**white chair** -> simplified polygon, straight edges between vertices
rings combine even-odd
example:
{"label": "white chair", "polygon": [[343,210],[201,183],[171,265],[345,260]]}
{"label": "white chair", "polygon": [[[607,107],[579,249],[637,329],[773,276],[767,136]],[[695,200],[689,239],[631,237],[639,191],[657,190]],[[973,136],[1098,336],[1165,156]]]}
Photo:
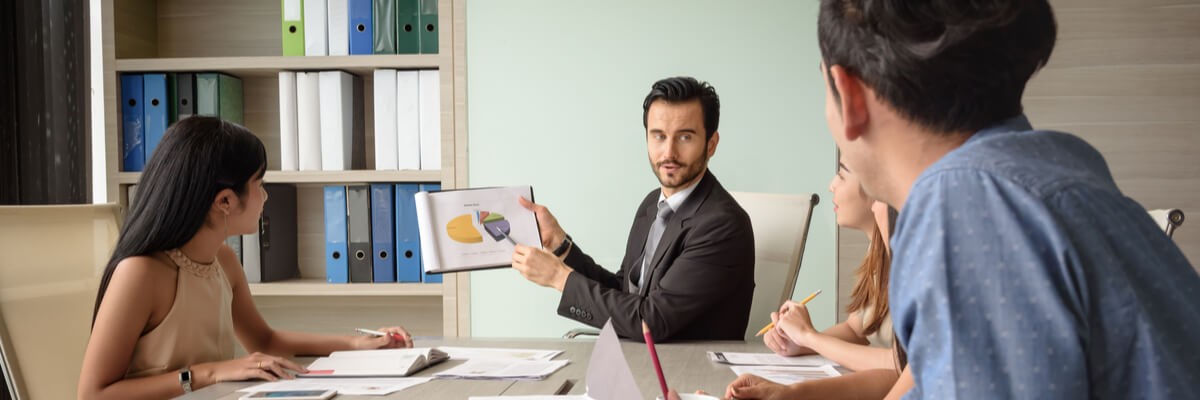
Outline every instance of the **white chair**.
{"label": "white chair", "polygon": [[746,335],[746,340],[752,340],[759,329],[771,322],[769,315],[793,295],[798,274],[802,261],[813,208],[819,203],[819,197],[815,194],[794,195],[740,192],[731,193],[751,218],[755,241],[755,288]]}
{"label": "white chair", "polygon": [[119,209],[116,205],[35,206],[0,206],[0,357],[14,399],[76,399],[76,385],[90,331],[95,296],[99,281],[118,234]]}
{"label": "white chair", "polygon": [[1174,231],[1177,227],[1181,226],[1184,220],[1184,213],[1178,209],[1157,209],[1148,211],[1151,216],[1168,237],[1172,236]]}

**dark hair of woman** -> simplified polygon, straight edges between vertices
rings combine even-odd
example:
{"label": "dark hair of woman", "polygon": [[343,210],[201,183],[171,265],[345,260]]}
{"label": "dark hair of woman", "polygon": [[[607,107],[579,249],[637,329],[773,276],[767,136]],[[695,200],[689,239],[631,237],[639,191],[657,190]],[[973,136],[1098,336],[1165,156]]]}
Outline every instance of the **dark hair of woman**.
{"label": "dark hair of woman", "polygon": [[117,243],[104,271],[97,294],[93,316],[93,323],[116,267],[124,259],[177,248],[188,242],[202,227],[218,193],[231,188],[240,198],[246,195],[249,181],[262,178],[267,166],[266,150],[260,139],[242,126],[213,117],[203,116],[192,116],[179,121],[166,131],[162,140],[146,164],[138,184],[137,198],[131,200]]}

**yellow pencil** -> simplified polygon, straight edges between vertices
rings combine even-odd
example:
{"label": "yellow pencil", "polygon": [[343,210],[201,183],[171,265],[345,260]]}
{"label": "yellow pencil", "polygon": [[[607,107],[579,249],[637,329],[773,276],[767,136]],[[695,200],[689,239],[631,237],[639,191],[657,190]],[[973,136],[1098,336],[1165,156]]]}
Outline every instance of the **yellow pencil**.
{"label": "yellow pencil", "polygon": [[[814,298],[822,292],[821,290],[817,290],[799,302],[801,305],[805,305]],[[755,336],[760,336],[764,334],[770,330],[774,328],[775,325],[773,321],[760,330]]]}

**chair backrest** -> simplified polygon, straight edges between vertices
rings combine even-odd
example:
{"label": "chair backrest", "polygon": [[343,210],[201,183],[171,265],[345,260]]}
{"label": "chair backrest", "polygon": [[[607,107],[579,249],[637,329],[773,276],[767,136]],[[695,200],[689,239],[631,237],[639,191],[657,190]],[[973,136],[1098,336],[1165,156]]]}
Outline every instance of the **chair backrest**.
{"label": "chair backrest", "polygon": [[1184,218],[1184,213],[1178,209],[1157,209],[1147,211],[1163,231],[1170,237],[1176,228],[1182,225]]}
{"label": "chair backrest", "polygon": [[820,200],[816,194],[795,195],[740,192],[732,192],[733,196],[751,218],[755,241],[755,288],[746,338],[751,339],[758,330],[770,322],[769,314],[777,309],[781,304],[792,296],[803,256],[813,208]]}
{"label": "chair backrest", "polygon": [[100,277],[118,235],[119,206],[110,204],[100,205],[39,206],[0,206],[0,353],[15,392],[14,399],[76,399],[76,386],[90,330],[94,300]]}

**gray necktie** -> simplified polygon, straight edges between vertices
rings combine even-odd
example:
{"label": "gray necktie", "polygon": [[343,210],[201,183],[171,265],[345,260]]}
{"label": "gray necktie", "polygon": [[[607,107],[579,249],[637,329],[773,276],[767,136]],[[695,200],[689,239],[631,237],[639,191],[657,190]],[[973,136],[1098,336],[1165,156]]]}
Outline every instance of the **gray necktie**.
{"label": "gray necktie", "polygon": [[647,272],[653,259],[659,241],[660,241],[666,226],[666,222],[670,219],[674,211],[666,201],[663,200],[658,203],[658,210],[657,217],[651,226],[645,245],[639,276],[636,284],[639,288],[645,282]]}

